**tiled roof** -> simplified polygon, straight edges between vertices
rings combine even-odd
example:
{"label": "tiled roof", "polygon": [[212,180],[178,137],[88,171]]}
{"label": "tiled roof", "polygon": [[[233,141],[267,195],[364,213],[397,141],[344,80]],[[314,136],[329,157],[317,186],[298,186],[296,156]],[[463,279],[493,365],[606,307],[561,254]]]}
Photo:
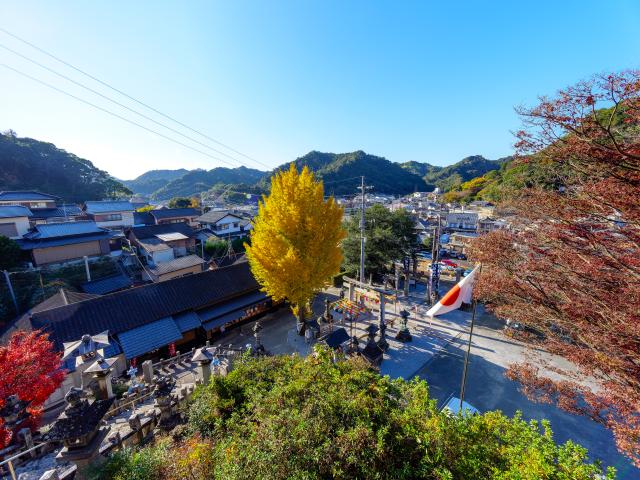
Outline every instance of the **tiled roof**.
{"label": "tiled roof", "polygon": [[145,325],[118,334],[118,338],[126,358],[130,359],[164,346],[182,338],[182,334],[175,322],[171,317],[166,317]]}
{"label": "tiled roof", "polygon": [[179,223],[174,223],[136,227],[131,228],[130,231],[137,239],[141,240],[147,238],[157,238],[158,235],[176,233],[180,233],[189,238],[194,237],[195,231],[187,224],[183,222]]}
{"label": "tiled roof", "polygon": [[105,229],[99,227],[92,221],[78,221],[76,222],[51,223],[36,225],[35,230],[28,233],[18,242],[23,250],[28,250],[36,248],[47,248],[57,246],[78,244],[91,241],[107,239],[112,237],[112,233]]}
{"label": "tiled roof", "polygon": [[168,208],[164,209],[151,210],[149,213],[157,219],[175,218],[182,217],[195,217],[201,215],[201,210],[194,208]]}
{"label": "tiled roof", "polygon": [[26,217],[31,217],[32,213],[29,208],[22,206],[17,206],[9,205],[7,206],[0,206],[0,218]]}
{"label": "tiled roof", "polygon": [[132,212],[135,210],[132,204],[128,201],[87,201],[85,204],[87,213],[96,214],[112,212],[130,211]]}
{"label": "tiled roof", "polygon": [[31,240],[57,238],[59,237],[70,236],[103,233],[107,232],[105,229],[98,227],[94,221],[78,221],[74,222],[67,222],[40,224],[35,226],[35,231],[29,233],[24,237]]}
{"label": "tiled roof", "polygon": [[52,195],[46,194],[36,191],[2,191],[0,194],[0,201],[24,201],[35,200],[54,201],[59,198]]}
{"label": "tiled roof", "polygon": [[92,294],[103,295],[127,288],[131,287],[133,283],[131,279],[121,273],[84,283],[81,287],[84,292]]}
{"label": "tiled roof", "polygon": [[243,218],[240,215],[232,213],[228,211],[214,211],[212,210],[197,218],[196,221],[203,223],[209,223],[214,224],[218,222],[224,218],[230,215],[239,219]]}
{"label": "tiled roof", "polygon": [[241,263],[229,267],[200,273],[129,289],[70,305],[34,314],[31,321],[33,328],[43,328],[49,332],[58,349],[64,342],[78,340],[84,333],[95,334],[108,330],[112,334],[123,332],[175,314],[210,307],[256,291],[260,288],[251,272],[247,263]]}
{"label": "tiled roof", "polygon": [[34,219],[40,219],[72,217],[83,215],[83,213],[79,207],[75,205],[64,205],[59,207],[51,208],[32,208],[32,211]]}
{"label": "tiled roof", "polygon": [[146,238],[144,239],[138,240],[139,245],[148,252],[155,252],[169,250],[173,247],[171,247],[157,238]]}
{"label": "tiled roof", "polygon": [[190,311],[175,315],[172,317],[178,326],[182,333],[189,331],[202,326],[199,316],[193,311]]}
{"label": "tiled roof", "polygon": [[189,255],[180,257],[167,262],[158,262],[155,267],[149,269],[151,273],[158,276],[203,264],[205,263],[203,259],[196,255]]}

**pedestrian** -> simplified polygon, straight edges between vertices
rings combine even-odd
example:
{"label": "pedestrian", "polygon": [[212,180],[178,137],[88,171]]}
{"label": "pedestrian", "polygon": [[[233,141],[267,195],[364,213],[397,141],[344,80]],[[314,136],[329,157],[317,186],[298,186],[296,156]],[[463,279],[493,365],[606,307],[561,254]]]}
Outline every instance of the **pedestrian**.
{"label": "pedestrian", "polygon": [[308,345],[309,344],[311,343],[312,335],[313,335],[311,329],[309,328],[308,327],[305,331],[305,341]]}

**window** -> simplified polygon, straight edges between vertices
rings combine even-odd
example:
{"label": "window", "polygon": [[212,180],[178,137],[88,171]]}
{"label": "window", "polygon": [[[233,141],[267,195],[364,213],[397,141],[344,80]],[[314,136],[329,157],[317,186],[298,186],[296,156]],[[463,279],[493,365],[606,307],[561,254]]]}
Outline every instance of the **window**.
{"label": "window", "polygon": [[10,238],[18,236],[17,228],[15,223],[7,223],[3,224],[0,224],[0,236],[5,236]]}
{"label": "window", "polygon": [[109,221],[121,221],[122,219],[122,214],[117,213],[119,214],[106,214],[98,216],[96,216],[96,221],[106,222]]}
{"label": "window", "polygon": [[229,229],[229,224],[220,224],[216,225],[216,230],[225,230]]}

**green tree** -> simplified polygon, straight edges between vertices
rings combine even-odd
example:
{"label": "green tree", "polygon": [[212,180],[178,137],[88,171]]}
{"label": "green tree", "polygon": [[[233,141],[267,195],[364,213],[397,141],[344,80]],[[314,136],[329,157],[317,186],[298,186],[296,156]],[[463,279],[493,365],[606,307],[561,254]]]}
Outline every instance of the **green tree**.
{"label": "green tree", "polygon": [[20,264],[21,256],[21,251],[19,245],[13,240],[5,236],[0,236],[0,270],[5,270],[13,268]]}
{"label": "green tree", "polygon": [[[391,262],[399,260],[406,256],[410,256],[417,247],[417,237],[415,231],[415,222],[409,213],[404,210],[397,210],[393,212],[381,205],[374,205],[365,211],[365,272],[376,275],[385,271]],[[354,272],[358,271],[360,262],[360,237],[359,216],[353,216],[346,223],[347,237],[343,243],[344,260],[343,267],[346,271]]]}
{"label": "green tree", "polygon": [[[188,411],[187,438],[181,442],[117,454],[101,471],[103,479],[153,478],[269,479],[475,479],[569,479],[592,480],[603,472],[598,464],[589,463],[586,450],[570,442],[556,446],[548,422],[526,422],[518,415],[511,419],[498,412],[469,416],[455,416],[438,411],[434,400],[430,399],[426,382],[418,380],[408,381],[380,376],[361,359],[334,362],[330,352],[319,348],[315,354],[305,358],[286,356],[252,358],[248,356],[238,361],[228,376],[214,376],[209,384],[198,389]],[[145,477],[130,477],[138,465],[151,469]],[[615,478],[613,469],[606,478]]]}
{"label": "green tree", "polygon": [[211,237],[206,241],[205,246],[205,250],[207,254],[215,258],[224,256],[228,249],[228,245],[227,241],[219,239],[215,237]]}
{"label": "green tree", "polygon": [[188,197],[175,197],[171,199],[170,199],[168,203],[168,207],[171,208],[185,208],[193,206],[192,203],[192,199]]}

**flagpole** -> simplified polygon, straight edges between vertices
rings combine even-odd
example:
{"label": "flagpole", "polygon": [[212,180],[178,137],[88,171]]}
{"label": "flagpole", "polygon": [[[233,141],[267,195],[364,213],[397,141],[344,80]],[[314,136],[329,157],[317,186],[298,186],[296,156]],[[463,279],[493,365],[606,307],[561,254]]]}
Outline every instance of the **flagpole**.
{"label": "flagpole", "polygon": [[[462,414],[463,410],[463,404],[465,392],[468,364],[470,353],[471,348],[473,331],[475,322],[477,302],[477,299],[473,298],[472,316],[469,337],[467,348],[465,355],[464,362],[462,378],[461,382],[460,403],[459,413]],[[480,263],[478,274],[480,276],[482,269],[482,263]]]}

